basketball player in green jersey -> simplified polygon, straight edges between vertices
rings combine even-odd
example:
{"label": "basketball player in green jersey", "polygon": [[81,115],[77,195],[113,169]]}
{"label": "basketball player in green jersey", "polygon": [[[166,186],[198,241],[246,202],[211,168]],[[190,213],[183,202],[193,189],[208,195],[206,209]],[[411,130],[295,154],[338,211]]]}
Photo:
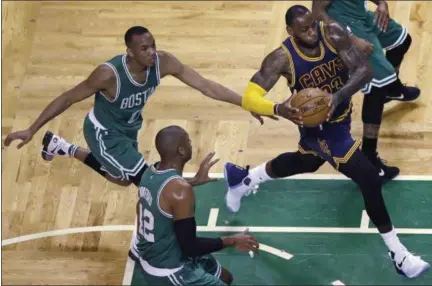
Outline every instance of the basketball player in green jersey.
{"label": "basketball player in green jersey", "polygon": [[[233,247],[241,251],[257,251],[259,246],[255,238],[246,232],[219,238],[202,238],[196,236],[195,205],[195,198],[192,186],[182,178],[183,167],[191,158],[192,148],[189,136],[185,130],[177,126],[169,126],[159,131],[155,140],[156,148],[160,156],[160,161],[151,166],[145,171],[139,184],[139,200],[137,204],[137,232],[128,255],[141,267],[143,277],[149,285],[230,285],[233,279],[231,274],[219,264],[211,254],[227,247]],[[204,159],[202,164],[206,173],[218,160],[211,161],[213,156],[209,155]]]}
{"label": "basketball player in green jersey", "polygon": [[[411,44],[411,37],[406,28],[390,18],[387,3],[383,0],[370,0],[378,6],[375,12],[367,10],[367,0],[313,0],[312,6],[314,15],[317,19],[325,22],[336,21],[348,27],[353,34],[355,43],[363,42],[360,46],[365,50],[369,49],[369,62],[372,68],[373,79],[361,89],[364,94],[362,110],[362,120],[364,124],[362,150],[372,163],[376,166],[381,177],[387,179],[391,179],[397,176],[400,171],[397,167],[388,166],[379,158],[377,150],[379,131],[382,119],[384,104],[392,100],[405,101],[415,100],[420,94],[420,89],[403,85],[399,79],[398,72],[403,59]],[[368,48],[367,42],[371,43]]]}
{"label": "basketball player in green jersey", "polygon": [[[273,104],[261,98],[255,99],[250,103],[234,92],[219,84],[204,78],[191,68],[182,63],[170,53],[156,50],[156,43],[151,33],[144,27],[136,26],[130,28],[125,34],[126,54],[117,56],[97,67],[86,80],[64,93],[49,104],[34,123],[26,130],[10,133],[5,140],[6,147],[14,140],[19,139],[23,141],[17,146],[20,148],[31,140],[33,136],[40,128],[74,104],[95,94],[94,106],[85,118],[83,130],[86,141],[90,150],[70,144],[64,139],[48,131],[43,138],[43,146],[42,157],[49,162],[55,155],[75,157],[113,183],[126,186],[132,183],[137,184],[147,166],[146,160],[138,150],[137,135],[143,120],[141,113],[146,102],[160,84],[160,80],[170,74],[208,97],[240,106],[247,110],[260,115],[274,116],[276,110],[283,117],[288,118],[296,111],[291,109],[288,104]],[[197,185],[202,179],[199,172],[192,182]]]}

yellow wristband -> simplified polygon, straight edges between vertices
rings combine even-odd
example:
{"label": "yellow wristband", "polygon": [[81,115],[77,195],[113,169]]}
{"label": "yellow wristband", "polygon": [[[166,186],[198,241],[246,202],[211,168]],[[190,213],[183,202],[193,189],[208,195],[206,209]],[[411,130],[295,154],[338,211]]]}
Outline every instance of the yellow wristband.
{"label": "yellow wristband", "polygon": [[242,98],[242,105],[243,109],[256,113],[260,115],[274,115],[274,109],[275,103],[265,98],[264,96],[267,92],[261,87],[253,82],[249,82],[248,86]]}

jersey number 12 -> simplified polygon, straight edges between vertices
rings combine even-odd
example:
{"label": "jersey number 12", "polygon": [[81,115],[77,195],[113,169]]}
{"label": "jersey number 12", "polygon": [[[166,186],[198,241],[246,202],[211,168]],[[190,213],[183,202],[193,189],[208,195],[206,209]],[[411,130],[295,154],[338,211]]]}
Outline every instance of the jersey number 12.
{"label": "jersey number 12", "polygon": [[154,217],[152,213],[147,209],[143,208],[140,202],[139,201],[137,206],[138,210],[138,214],[137,212],[138,217],[137,222],[137,230],[139,234],[143,237],[149,242],[155,242],[154,235],[154,234],[150,232],[153,231],[154,227]]}

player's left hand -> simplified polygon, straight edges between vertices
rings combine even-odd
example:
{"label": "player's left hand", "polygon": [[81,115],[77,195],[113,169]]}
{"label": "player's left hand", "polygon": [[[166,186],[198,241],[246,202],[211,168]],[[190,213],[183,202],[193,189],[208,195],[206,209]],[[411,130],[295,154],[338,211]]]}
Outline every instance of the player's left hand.
{"label": "player's left hand", "polygon": [[380,1],[380,3],[379,3],[375,13],[375,17],[374,22],[381,31],[384,32],[387,30],[389,18],[390,18],[389,13],[388,5],[387,5],[386,1]]}
{"label": "player's left hand", "polygon": [[[262,126],[264,123],[264,121],[261,115],[257,114],[258,113],[251,112],[251,115],[259,121]],[[274,116],[264,116],[263,114],[263,116],[271,119],[274,120],[278,121],[279,119],[278,117]]]}
{"label": "player's left hand", "polygon": [[209,176],[209,172],[210,168],[216,164],[220,159],[219,158],[212,161],[212,157],[213,158],[215,154],[214,150],[213,152],[209,153],[202,161],[200,164],[200,167],[198,171],[193,179],[189,180],[189,184],[190,183],[194,186],[205,184],[209,182],[215,181],[218,179],[216,178],[210,178]]}

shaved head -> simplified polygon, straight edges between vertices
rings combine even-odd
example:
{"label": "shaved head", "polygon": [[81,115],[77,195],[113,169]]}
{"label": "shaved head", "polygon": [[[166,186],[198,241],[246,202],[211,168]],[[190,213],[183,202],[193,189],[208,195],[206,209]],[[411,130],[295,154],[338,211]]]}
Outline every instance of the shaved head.
{"label": "shaved head", "polygon": [[184,129],[179,126],[172,125],[162,129],[157,133],[155,141],[156,148],[162,160],[168,160],[176,158],[182,158],[186,162],[191,159],[192,149],[188,133]]}

